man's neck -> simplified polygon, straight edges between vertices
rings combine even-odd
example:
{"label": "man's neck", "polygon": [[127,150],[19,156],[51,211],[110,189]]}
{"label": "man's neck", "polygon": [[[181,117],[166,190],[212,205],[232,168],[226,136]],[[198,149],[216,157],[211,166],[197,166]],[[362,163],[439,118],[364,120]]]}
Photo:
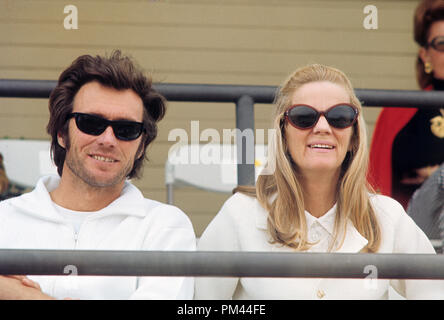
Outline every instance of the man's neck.
{"label": "man's neck", "polygon": [[67,177],[62,176],[59,186],[50,193],[51,199],[58,205],[71,210],[78,211],[97,211],[106,207],[120,196],[124,185],[124,181],[117,185],[106,187],[94,187],[90,186],[85,183],[76,181],[76,183],[74,183]]}

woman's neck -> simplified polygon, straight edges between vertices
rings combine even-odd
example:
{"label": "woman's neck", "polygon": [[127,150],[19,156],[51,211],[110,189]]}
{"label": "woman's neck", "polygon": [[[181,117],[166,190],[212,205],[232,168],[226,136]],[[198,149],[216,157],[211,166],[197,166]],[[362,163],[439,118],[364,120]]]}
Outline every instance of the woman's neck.
{"label": "woman's neck", "polygon": [[336,195],[337,189],[338,177],[326,176],[320,176],[315,179],[307,179],[309,178],[302,179],[302,184],[304,199],[305,210],[309,212],[313,216],[318,218],[322,216],[330,210],[336,202]]}

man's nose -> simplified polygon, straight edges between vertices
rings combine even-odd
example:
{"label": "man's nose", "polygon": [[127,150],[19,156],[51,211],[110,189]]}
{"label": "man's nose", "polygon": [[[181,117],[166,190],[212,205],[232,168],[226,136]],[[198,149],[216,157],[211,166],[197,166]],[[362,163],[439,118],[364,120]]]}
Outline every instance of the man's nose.
{"label": "man's nose", "polygon": [[116,145],[117,141],[117,137],[116,139],[112,126],[108,126],[103,133],[98,136],[97,141],[100,145],[101,144],[109,146],[113,146]]}

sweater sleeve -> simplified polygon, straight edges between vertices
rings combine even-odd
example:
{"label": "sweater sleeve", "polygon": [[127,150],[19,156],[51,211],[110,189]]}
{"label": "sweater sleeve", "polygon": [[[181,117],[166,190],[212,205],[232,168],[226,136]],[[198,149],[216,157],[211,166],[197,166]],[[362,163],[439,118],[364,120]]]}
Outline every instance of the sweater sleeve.
{"label": "sweater sleeve", "polygon": [[[176,207],[163,205],[156,212],[157,217],[153,223],[151,230],[145,239],[144,250],[165,251],[196,251],[196,245],[195,234],[191,223],[186,214]],[[193,298],[194,288],[194,277],[187,276],[183,277],[137,277],[137,290],[131,295],[130,299],[159,300],[170,300],[174,299],[185,300],[189,300]]]}
{"label": "sweater sleeve", "polygon": [[[425,234],[416,224],[404,211],[399,204],[399,210],[403,212],[398,216],[395,229],[394,246],[394,253],[419,254],[435,254],[435,251],[431,243]],[[423,279],[419,280],[407,279],[395,279],[391,281],[392,287],[401,295],[408,299],[444,299],[444,280],[427,280]]]}

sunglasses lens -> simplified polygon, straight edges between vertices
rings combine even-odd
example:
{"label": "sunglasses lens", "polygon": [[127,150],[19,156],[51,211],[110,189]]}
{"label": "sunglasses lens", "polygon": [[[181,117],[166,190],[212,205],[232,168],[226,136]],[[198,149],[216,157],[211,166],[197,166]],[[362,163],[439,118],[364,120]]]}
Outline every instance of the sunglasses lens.
{"label": "sunglasses lens", "polygon": [[348,105],[339,105],[327,111],[326,117],[329,124],[334,127],[339,129],[346,128],[352,125],[356,118],[357,114],[354,108]]}
{"label": "sunglasses lens", "polygon": [[309,128],[313,126],[316,122],[318,117],[318,113],[314,109],[304,106],[298,106],[288,110],[288,117],[292,124],[300,128]]}
{"label": "sunglasses lens", "polygon": [[107,126],[107,122],[103,119],[102,118],[91,115],[85,114],[75,114],[75,119],[78,129],[87,134],[94,135],[98,135],[102,134],[105,130]]}
{"label": "sunglasses lens", "polygon": [[112,126],[114,134],[118,139],[127,141],[136,139],[140,136],[143,131],[143,123],[136,122],[130,121],[109,121],[101,117],[93,115],[80,113],[74,113],[75,121],[77,126],[79,130],[87,134],[97,136],[102,134],[110,124]]}
{"label": "sunglasses lens", "polygon": [[113,129],[115,134],[118,139],[123,140],[133,140],[138,138],[142,132],[143,130],[143,124],[141,123],[125,121],[121,121],[113,123]]}

